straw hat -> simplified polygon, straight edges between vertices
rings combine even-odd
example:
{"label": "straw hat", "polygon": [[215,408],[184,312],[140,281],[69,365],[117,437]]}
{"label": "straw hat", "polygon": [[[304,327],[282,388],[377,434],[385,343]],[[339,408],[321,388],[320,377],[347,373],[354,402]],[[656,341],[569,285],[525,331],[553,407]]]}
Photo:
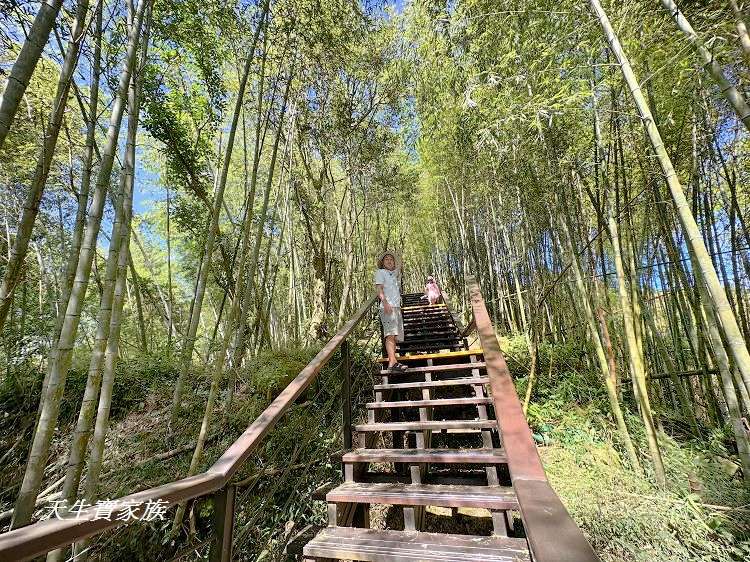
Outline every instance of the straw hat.
{"label": "straw hat", "polygon": [[389,255],[393,257],[395,262],[395,269],[400,271],[402,263],[400,257],[398,253],[392,250],[387,250],[381,253],[377,259],[377,265],[378,269],[384,269],[383,261],[385,257]]}

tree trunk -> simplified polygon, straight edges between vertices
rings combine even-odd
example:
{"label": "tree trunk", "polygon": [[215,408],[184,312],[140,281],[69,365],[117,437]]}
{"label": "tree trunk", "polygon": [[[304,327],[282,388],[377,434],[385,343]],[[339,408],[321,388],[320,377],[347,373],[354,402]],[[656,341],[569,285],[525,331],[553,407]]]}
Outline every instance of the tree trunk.
{"label": "tree trunk", "polygon": [[[709,337],[719,368],[719,374],[736,443],[745,481],[750,481],[750,439],[744,427],[742,415],[734,385],[729,359],[724,348],[714,312],[710,307],[704,305],[703,309]],[[701,278],[696,280],[701,292],[705,294],[706,288]]]}
{"label": "tree trunk", "polygon": [[16,114],[19,105],[51,32],[63,0],[44,0],[41,4],[39,10],[36,15],[30,31],[12,68],[0,103],[0,148],[2,148]]}
{"label": "tree trunk", "polygon": [[[731,84],[725,75],[721,66],[709,49],[707,48],[673,0],[661,0],[664,7],[675,21],[678,27],[686,36],[703,61],[706,70],[719,87],[722,94],[729,103],[742,123],[750,132],[750,107],[741,92]],[[598,0],[591,1],[598,4]]]}
{"label": "tree trunk", "polygon": [[50,444],[54,433],[78,327],[96,248],[96,244],[113,163],[129,85],[139,43],[144,11],[151,0],[141,0],[130,36],[124,66],[120,76],[117,92],[113,107],[105,146],[76,270],[76,275],[61,330],[56,360],[52,366],[40,417],[35,433],[24,477],[15,506],[11,528],[17,528],[30,522],[47,459]]}
{"label": "tree trunk", "polygon": [[[221,347],[214,359],[211,371],[211,385],[198,438],[187,476],[192,476],[196,474],[202,455],[208,432],[212,422],[214,407],[220,386],[234,327],[243,323],[240,317],[241,305],[244,297],[240,288],[245,286],[245,276],[249,270],[247,260],[251,257],[257,261],[263,222],[261,221],[260,230],[254,244],[252,255],[249,251],[251,219],[248,213],[245,221],[240,262],[237,267],[238,277],[231,309],[227,318],[226,329],[222,339]],[[292,77],[290,73],[280,114],[277,136],[275,141],[274,160],[276,151],[280,139],[287,99],[291,87]],[[179,529],[185,510],[185,504],[180,504],[173,523],[172,534],[176,534]],[[268,207],[268,189],[264,199],[264,207]],[[269,174],[268,184],[272,183],[272,174]],[[243,330],[241,325],[238,333]]]}
{"label": "tree trunk", "polygon": [[[104,287],[98,312],[96,332],[92,352],[90,359],[87,380],[76,426],[72,437],[61,498],[69,505],[75,502],[84,462],[84,457],[92,425],[101,383],[102,370],[110,329],[110,323],[119,256],[119,246],[121,241],[126,201],[132,200],[132,194],[127,193],[126,174],[121,172],[120,193],[117,197],[117,204],[115,218],[112,228],[104,278]],[[60,560],[60,551],[56,551],[56,556],[48,556],[47,561]]]}
{"label": "tree trunk", "polygon": [[625,80],[628,85],[645,127],[655,153],[662,169],[687,240],[707,287],[708,294],[724,333],[732,358],[740,371],[746,384],[750,383],[750,356],[723,287],[720,282],[680,182],[664,145],[659,131],[635,75],[606,14],[597,0],[590,0],[591,5],[598,17],[611,48],[618,60]]}
{"label": "tree trunk", "polygon": [[[85,22],[89,5],[88,0],[78,0],[76,15],[60,75],[50,117],[45,129],[42,147],[38,156],[34,175],[26,196],[22,215],[17,231],[15,240],[0,285],[0,332],[3,329],[10,305],[10,298],[20,278],[23,264],[52,162],[66,106],[72,78],[76,67],[85,29]],[[4,103],[9,90],[15,84],[12,74],[8,81],[3,98]],[[48,3],[43,3],[39,14],[48,7]],[[2,114],[0,114],[0,132],[2,129]],[[2,136],[0,136],[0,147],[2,144]]]}
{"label": "tree trunk", "polygon": [[[258,228],[254,240],[244,287],[238,283],[237,288],[237,296],[240,300],[239,309],[239,326],[236,333],[232,353],[230,381],[225,406],[228,410],[233,397],[236,375],[245,353],[247,332],[246,328],[247,316],[255,289],[255,281],[256,273],[267,215],[268,208],[278,153],[278,149],[281,138],[288,99],[294,75],[290,73],[285,90],[279,117],[278,126],[274,141],[261,210],[258,219]],[[251,220],[249,215],[247,221]]]}
{"label": "tree trunk", "polygon": [[95,137],[97,126],[99,84],[101,70],[101,59],[102,17],[102,3],[97,5],[94,53],[91,81],[89,108],[86,118],[87,133],[86,138],[86,147],[82,167],[81,186],[77,197],[78,203],[71,243],[60,289],[60,294],[55,323],[50,339],[50,350],[38,410],[37,417],[40,416],[52,365],[56,363],[57,353],[57,345],[71,290],[74,282],[77,263],[84,232],[89,195],[95,149]]}
{"label": "tree trunk", "polygon": [[639,404],[654,468],[657,484],[662,488],[666,483],[665,474],[652,414],[648,393],[643,353],[637,338],[631,293],[628,289],[620,245],[620,239],[617,224],[610,208],[608,218],[608,226],[612,242],[614,259],[618,280],[618,291],[623,319],[625,337],[630,363],[631,376],[637,400]]}
{"label": "tree trunk", "polygon": [[205,250],[197,281],[195,294],[190,316],[190,322],[181,353],[180,368],[174,391],[170,419],[170,428],[174,426],[178,416],[185,382],[192,363],[192,356],[202,309],[208,275],[211,265],[211,259],[219,225],[219,219],[223,203],[223,198],[233,151],[233,147],[240,115],[242,111],[245,90],[250,72],[258,39],[268,10],[269,0],[265,0],[259,20],[246,60],[242,78],[240,81],[222,167],[215,192],[214,204],[207,236]]}
{"label": "tree trunk", "polygon": [[587,326],[596,354],[607,392],[613,416],[614,416],[621,442],[625,448],[632,468],[640,473],[642,469],[638,457],[627,428],[617,395],[616,380],[616,373],[611,370],[611,366],[607,359],[597,326],[597,322],[589,298],[589,292],[585,284],[582,272],[565,219],[561,216],[559,223],[564,238],[574,274],[578,295],[585,317]]}
{"label": "tree trunk", "polygon": [[[138,324],[138,332],[141,351],[144,355],[148,353],[147,334],[142,301],[141,294],[140,280],[135,268],[132,258],[132,254],[129,254],[129,265],[136,304]],[[170,321],[170,334],[172,326]]]}
{"label": "tree trunk", "polygon": [[729,0],[730,5],[735,16],[737,30],[746,64],[750,64],[750,36],[742,13],[738,4],[737,0]]}

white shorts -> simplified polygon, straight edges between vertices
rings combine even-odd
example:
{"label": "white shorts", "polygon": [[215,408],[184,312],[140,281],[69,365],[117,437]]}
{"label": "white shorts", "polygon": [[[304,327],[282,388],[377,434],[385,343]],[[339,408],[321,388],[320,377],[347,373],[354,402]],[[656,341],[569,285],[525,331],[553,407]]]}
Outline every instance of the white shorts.
{"label": "white shorts", "polygon": [[392,308],[392,314],[386,314],[382,308],[379,311],[384,336],[396,336],[398,342],[402,342],[404,339],[404,334],[403,319],[400,308]]}

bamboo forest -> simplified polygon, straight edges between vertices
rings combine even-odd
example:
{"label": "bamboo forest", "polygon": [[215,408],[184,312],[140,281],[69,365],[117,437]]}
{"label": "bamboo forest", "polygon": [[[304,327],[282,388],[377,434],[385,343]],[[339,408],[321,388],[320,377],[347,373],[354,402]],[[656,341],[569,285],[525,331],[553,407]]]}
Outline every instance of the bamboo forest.
{"label": "bamboo forest", "polygon": [[0,561],[142,561],[743,562],[750,555],[750,0],[0,0]]}

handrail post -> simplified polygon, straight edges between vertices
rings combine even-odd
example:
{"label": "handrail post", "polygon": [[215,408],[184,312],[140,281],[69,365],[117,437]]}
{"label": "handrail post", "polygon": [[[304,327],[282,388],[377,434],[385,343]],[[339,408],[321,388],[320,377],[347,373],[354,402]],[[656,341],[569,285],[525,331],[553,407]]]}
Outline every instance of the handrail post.
{"label": "handrail post", "polygon": [[232,548],[234,525],[236,485],[229,484],[225,487],[214,494],[213,498],[214,504],[214,512],[213,516],[214,530],[214,536],[210,550],[210,558],[211,562],[230,562],[232,559]]}
{"label": "handrail post", "polygon": [[341,353],[342,357],[341,372],[343,381],[342,386],[342,403],[343,425],[343,446],[346,451],[352,449],[352,415],[351,392],[351,358],[349,341],[347,337],[341,344]]}

